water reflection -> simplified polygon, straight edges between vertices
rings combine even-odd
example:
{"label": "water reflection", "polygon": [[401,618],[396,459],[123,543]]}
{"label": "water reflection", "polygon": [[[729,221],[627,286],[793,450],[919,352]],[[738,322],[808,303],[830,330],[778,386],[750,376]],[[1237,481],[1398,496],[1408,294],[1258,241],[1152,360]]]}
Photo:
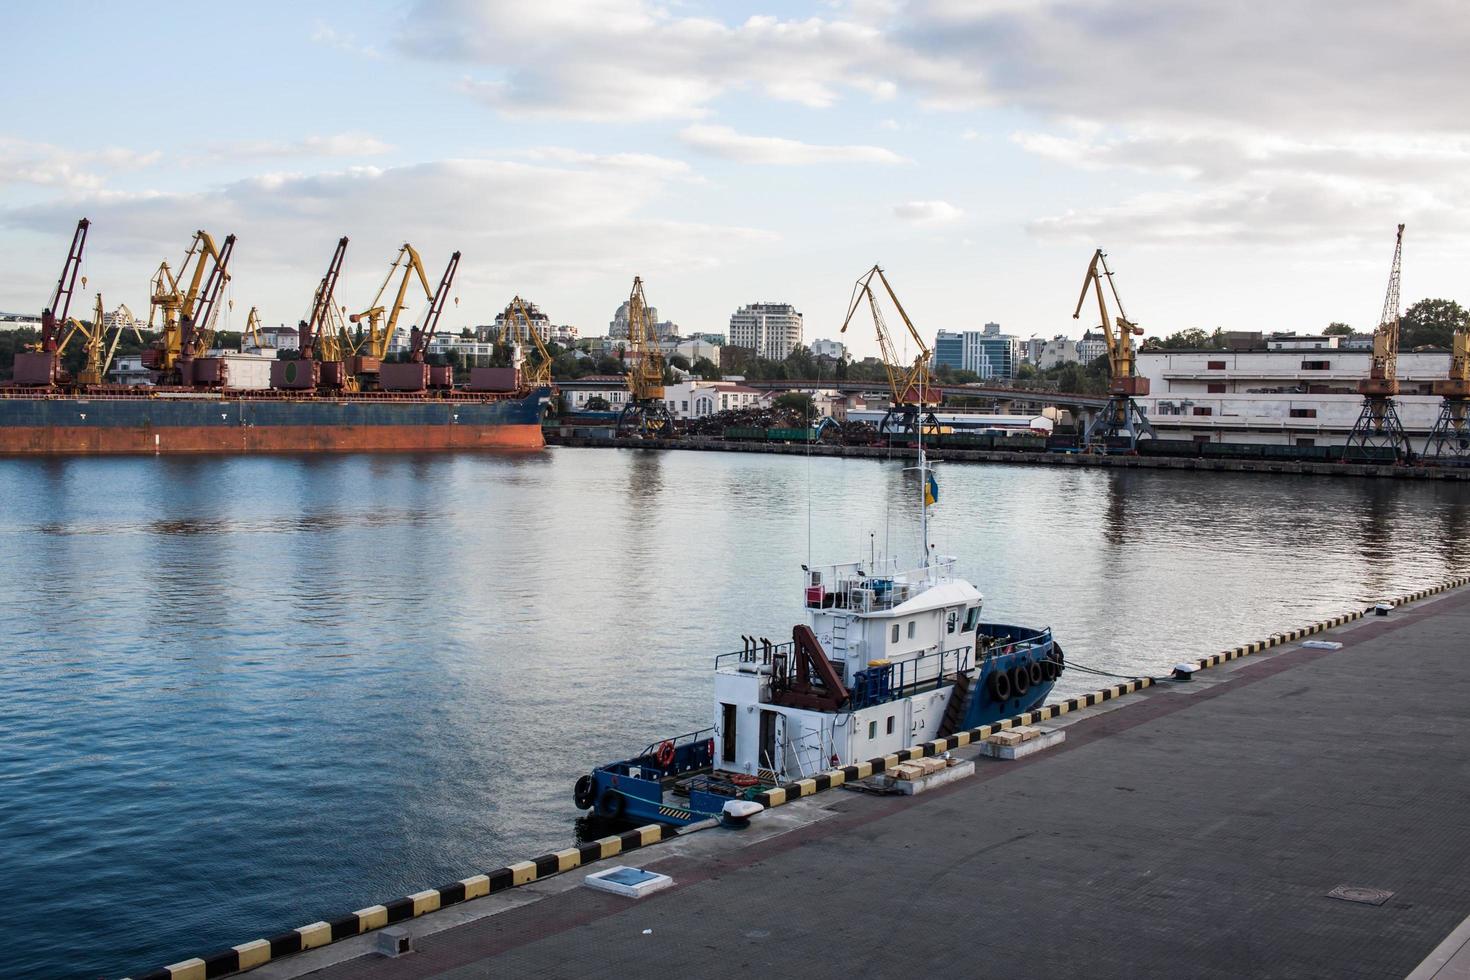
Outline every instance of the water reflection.
{"label": "water reflection", "polygon": [[[918,555],[918,480],[901,456],[889,461],[590,449],[514,454],[0,461],[0,628],[9,640],[0,654],[1,836],[24,845],[0,850],[0,874],[13,898],[10,924],[35,941],[11,968],[22,976],[62,953],[80,974],[144,969],[252,934],[289,929],[325,895],[354,908],[608,830],[574,823],[571,782],[595,764],[635,752],[659,732],[689,731],[709,722],[712,657],[739,646],[741,633],[784,638],[801,614],[801,562]],[[949,465],[939,466],[940,502],[930,510],[932,539],[981,587],[992,619],[1052,626],[1073,660],[1122,673],[1149,671],[1465,572],[1470,489],[1457,485],[1162,472]],[[81,897],[55,891],[54,881],[116,869]],[[204,886],[213,888],[211,918],[187,912]],[[165,921],[128,909],[183,909]],[[1067,676],[1060,697],[1093,686]],[[120,912],[97,924],[97,901]]]}

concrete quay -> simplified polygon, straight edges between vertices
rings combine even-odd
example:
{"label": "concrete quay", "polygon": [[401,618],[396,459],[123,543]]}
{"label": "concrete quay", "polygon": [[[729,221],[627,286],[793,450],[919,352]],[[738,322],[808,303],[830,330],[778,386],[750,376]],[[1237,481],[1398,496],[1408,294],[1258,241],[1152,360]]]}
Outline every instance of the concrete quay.
{"label": "concrete quay", "polygon": [[[1344,477],[1361,477],[1392,480],[1430,480],[1470,482],[1470,467],[1447,465],[1438,466],[1348,463],[1262,459],[1236,459],[1003,451],[935,447],[925,450],[933,461],[1016,464],[1042,467],[1174,470],[1178,471],[1266,473]],[[592,438],[548,433],[547,444],[571,447],[711,451],[870,459],[912,458],[912,450],[875,446],[844,446],[827,444],[781,443],[729,441],[711,437],[687,437],[664,439],[645,439],[626,437]]]}
{"label": "concrete quay", "polygon": [[[1068,731],[1062,746],[1012,762],[977,759],[977,775],[914,797],[880,797],[833,789],[775,808],[741,832],[716,829],[677,838],[618,859],[674,877],[674,887],[636,901],[581,888],[582,877],[613,864],[607,861],[401,923],[416,951],[392,959],[372,954],[379,940],[371,933],[265,964],[252,977],[386,978],[631,975],[653,970],[683,977],[722,977],[756,971],[819,977],[929,975],[1379,977],[1470,976],[1470,608],[1470,589],[1463,588],[1312,636],[1342,643],[1340,650],[1311,649],[1293,641],[1200,671],[1188,683],[1162,683],[1043,723]],[[1341,886],[1392,892],[1380,905],[1330,897]]]}

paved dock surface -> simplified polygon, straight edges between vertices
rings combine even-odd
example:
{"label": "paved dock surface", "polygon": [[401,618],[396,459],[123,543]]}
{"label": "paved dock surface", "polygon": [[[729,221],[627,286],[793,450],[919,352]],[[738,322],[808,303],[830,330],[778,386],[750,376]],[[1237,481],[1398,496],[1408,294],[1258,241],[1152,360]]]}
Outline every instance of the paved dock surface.
{"label": "paved dock surface", "polygon": [[[1417,969],[1470,916],[1470,590],[1462,589],[1380,618],[1374,616],[1325,635],[1346,646],[1331,653],[1292,646],[1199,674],[1192,684],[1166,684],[1069,722],[1064,746],[1016,762],[980,761],[977,776],[914,798],[872,797],[837,789],[771,812],[789,827],[771,837],[714,830],[628,856],[631,861],[674,876],[676,887],[635,903],[576,885],[595,865],[533,886],[502,912],[429,934],[434,916],[410,923],[418,951],[399,958],[362,957],[318,968],[312,977],[409,978],[672,976],[681,977],[777,976],[1404,977]],[[1391,891],[1381,906],[1327,897],[1339,885]],[[298,976],[325,962],[331,946],[290,961]]]}

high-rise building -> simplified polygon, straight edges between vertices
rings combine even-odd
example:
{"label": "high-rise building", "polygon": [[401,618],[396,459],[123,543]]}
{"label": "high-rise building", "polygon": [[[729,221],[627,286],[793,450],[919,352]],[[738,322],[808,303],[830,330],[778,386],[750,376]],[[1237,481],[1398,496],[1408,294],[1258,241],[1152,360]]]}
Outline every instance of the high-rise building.
{"label": "high-rise building", "polygon": [[1019,338],[999,333],[999,324],[987,323],[982,331],[965,331],[961,332],[941,331],[936,335],[933,360],[935,368],[946,366],[952,369],[972,371],[982,379],[1008,379],[1014,377],[1021,358],[1021,348]]}
{"label": "high-rise building", "polygon": [[801,315],[791,304],[769,303],[755,303],[740,308],[730,317],[729,344],[755,351],[760,357],[772,360],[784,360],[802,342],[803,320]]}

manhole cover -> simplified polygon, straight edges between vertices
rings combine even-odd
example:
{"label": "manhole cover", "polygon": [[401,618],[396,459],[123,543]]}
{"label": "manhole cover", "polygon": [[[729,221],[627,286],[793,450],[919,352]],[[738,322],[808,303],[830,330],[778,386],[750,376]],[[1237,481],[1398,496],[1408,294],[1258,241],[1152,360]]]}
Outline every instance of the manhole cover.
{"label": "manhole cover", "polygon": [[1327,893],[1328,897],[1351,902],[1381,906],[1396,893],[1382,889],[1361,886],[1339,885]]}

